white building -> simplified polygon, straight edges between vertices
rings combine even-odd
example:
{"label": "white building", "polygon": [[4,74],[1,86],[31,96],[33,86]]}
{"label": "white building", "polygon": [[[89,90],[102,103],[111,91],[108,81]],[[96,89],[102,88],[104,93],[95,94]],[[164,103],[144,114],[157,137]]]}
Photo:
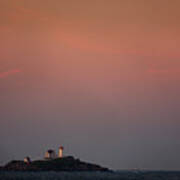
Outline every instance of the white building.
{"label": "white building", "polygon": [[45,155],[45,159],[55,159],[56,158],[56,154],[55,151],[50,149],[51,150],[46,151]]}

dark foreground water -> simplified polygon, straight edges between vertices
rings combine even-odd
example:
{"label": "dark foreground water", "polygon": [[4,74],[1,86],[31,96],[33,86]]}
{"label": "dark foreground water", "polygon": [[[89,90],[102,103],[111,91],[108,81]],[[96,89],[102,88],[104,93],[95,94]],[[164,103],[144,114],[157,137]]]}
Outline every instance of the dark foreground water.
{"label": "dark foreground water", "polygon": [[117,172],[0,172],[0,180],[180,180],[180,171],[119,171]]}

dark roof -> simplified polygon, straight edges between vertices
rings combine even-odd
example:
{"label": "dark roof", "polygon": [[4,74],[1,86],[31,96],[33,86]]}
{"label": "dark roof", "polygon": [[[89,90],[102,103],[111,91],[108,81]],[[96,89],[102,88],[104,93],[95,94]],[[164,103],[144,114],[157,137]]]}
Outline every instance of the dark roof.
{"label": "dark roof", "polygon": [[30,160],[30,157],[26,156],[28,157],[25,157],[25,159]]}
{"label": "dark roof", "polygon": [[64,147],[62,146],[60,146],[59,149],[64,149]]}
{"label": "dark roof", "polygon": [[46,151],[51,154],[52,153],[55,151],[53,150],[49,149],[51,150]]}

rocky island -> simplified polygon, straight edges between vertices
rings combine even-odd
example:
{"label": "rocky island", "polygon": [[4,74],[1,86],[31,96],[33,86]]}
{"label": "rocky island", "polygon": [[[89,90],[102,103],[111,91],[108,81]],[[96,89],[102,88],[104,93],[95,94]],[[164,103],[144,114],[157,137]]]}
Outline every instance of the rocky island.
{"label": "rocky island", "polygon": [[109,171],[109,169],[107,168],[102,167],[98,165],[81,161],[82,160],[77,159],[72,156],[64,156],[63,153],[64,147],[62,146],[61,145],[58,149],[58,154],[56,154],[55,150],[51,149],[47,150],[45,153],[44,159],[31,161],[30,157],[26,157],[25,156],[24,161],[18,160],[14,160],[6,164],[5,166],[1,167],[0,166],[0,170],[7,171]]}
{"label": "rocky island", "polygon": [[53,159],[45,160],[38,160],[27,163],[23,161],[12,161],[5,165],[2,169],[8,171],[109,171],[109,169],[107,168],[102,167],[98,165],[84,162],[74,158],[73,156],[68,156],[66,157]]}

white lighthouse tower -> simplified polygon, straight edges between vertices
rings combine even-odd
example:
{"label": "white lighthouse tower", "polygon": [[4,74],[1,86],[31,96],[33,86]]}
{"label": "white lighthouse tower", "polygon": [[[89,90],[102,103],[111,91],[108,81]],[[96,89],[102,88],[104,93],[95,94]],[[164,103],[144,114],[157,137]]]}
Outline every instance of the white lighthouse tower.
{"label": "white lighthouse tower", "polygon": [[61,158],[63,157],[63,152],[64,148],[65,147],[61,146],[60,145],[58,153],[58,157]]}

